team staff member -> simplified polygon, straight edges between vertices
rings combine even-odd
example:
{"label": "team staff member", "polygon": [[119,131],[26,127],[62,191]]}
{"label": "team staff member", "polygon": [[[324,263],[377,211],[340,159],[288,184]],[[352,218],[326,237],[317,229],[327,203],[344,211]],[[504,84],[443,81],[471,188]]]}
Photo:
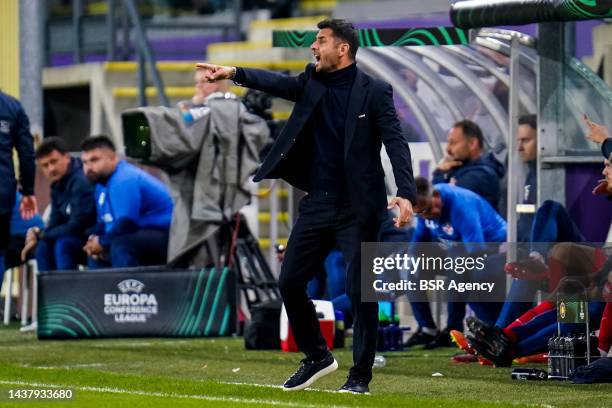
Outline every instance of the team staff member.
{"label": "team staff member", "polygon": [[384,81],[370,77],[357,67],[355,61],[358,45],[358,32],[350,22],[335,19],[321,21],[318,25],[319,30],[311,47],[315,60],[297,78],[262,70],[202,64],[196,66],[209,70],[209,81],[233,79],[235,83],[296,102],[291,117],[274,144],[255,177],[255,182],[267,178],[283,178],[294,186],[309,193],[300,203],[299,217],[291,232],[279,280],[279,286],[297,344],[306,357],[297,371],[284,384],[284,390],[301,390],[337,368],[337,363],[328,349],[321,333],[313,305],[306,293],[306,286],[332,249],[339,246],[347,262],[347,289],[354,319],[354,364],[341,391],[363,393],[369,391],[377,337],[378,303],[361,301],[360,242],[378,241],[380,225],[386,216],[386,193],[380,155],[382,142],[389,154],[398,188],[396,196],[389,202],[390,207],[399,206],[400,213],[396,220],[396,227],[404,226],[413,216],[412,204],[416,201],[409,146],[402,133],[393,103],[391,86]]}
{"label": "team staff member", "polygon": [[173,205],[169,191],[163,183],[144,171],[120,159],[111,140],[106,136],[93,136],[84,140],[81,146],[85,174],[90,181],[95,183],[95,199],[98,223],[94,231],[83,248],[89,257],[88,263],[91,268],[108,267],[131,267],[145,265],[157,265],[166,263],[167,248]]}
{"label": "team staff member", "polygon": [[9,241],[12,212],[15,201],[17,186],[13,162],[13,147],[17,150],[20,166],[20,184],[22,196],[20,204],[20,211],[23,219],[31,219],[37,213],[36,201],[34,195],[34,177],[35,167],[34,158],[33,139],[29,129],[29,120],[23,108],[18,100],[0,91],[0,219],[0,256],[2,256]]}
{"label": "team staff member", "polygon": [[93,187],[85,177],[81,160],[75,157],[71,157],[63,140],[57,137],[50,137],[44,139],[37,149],[35,154],[38,166],[42,171],[44,175],[51,183],[51,213],[47,228],[34,227],[29,229],[26,238],[25,248],[22,252],[22,260],[25,261],[27,253],[36,245],[36,256],[38,267],[41,271],[57,270],[71,270],[76,269],[78,264],[86,262],[82,248],[88,238],[86,232],[95,224],[96,214],[93,192]]}

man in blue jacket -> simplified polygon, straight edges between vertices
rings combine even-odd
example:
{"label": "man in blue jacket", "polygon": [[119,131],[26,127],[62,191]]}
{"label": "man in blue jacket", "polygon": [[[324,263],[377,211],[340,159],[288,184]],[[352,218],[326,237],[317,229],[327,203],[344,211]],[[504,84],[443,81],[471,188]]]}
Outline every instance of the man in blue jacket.
{"label": "man in blue jacket", "polygon": [[500,199],[500,181],[504,174],[504,166],[496,160],[492,153],[484,154],[484,138],[480,127],[472,121],[465,119],[454,124],[448,133],[447,155],[441,160],[433,174],[432,184],[449,183],[471,190],[489,202],[496,210]]}
{"label": "man in blue jacket", "polygon": [[13,162],[13,147],[17,150],[20,166],[20,187],[22,195],[20,206],[20,211],[23,218],[28,220],[37,213],[36,202],[34,195],[34,174],[35,170],[33,140],[29,128],[29,120],[19,101],[12,97],[0,91],[0,219],[0,256],[4,252],[10,237],[10,225],[17,187]]}
{"label": "man in blue jacket", "polygon": [[57,137],[50,137],[44,139],[36,151],[37,164],[45,176],[51,183],[51,212],[48,224],[44,229],[34,227],[29,230],[26,239],[26,245],[22,254],[22,260],[31,247],[36,246],[36,260],[41,271],[60,270],[75,270],[79,264],[85,263],[86,258],[82,248],[86,244],[88,230],[95,225],[95,205],[93,193],[93,187],[86,178],[84,174],[81,160],[70,155],[63,140]]}
{"label": "man in blue jacket", "polygon": [[300,203],[299,216],[291,232],[279,279],[279,286],[297,345],[306,356],[298,370],[284,384],[284,391],[297,391],[308,387],[319,378],[336,370],[337,365],[322,336],[314,307],[306,292],[307,284],[321,267],[325,258],[336,245],[340,248],[347,262],[347,288],[354,320],[353,366],[340,392],[369,393],[377,338],[378,306],[377,302],[363,302],[361,290],[360,243],[378,241],[381,222],[387,217],[386,191],[380,153],[383,142],[391,161],[398,190],[389,207],[399,206],[401,214],[395,219],[396,227],[404,226],[412,216],[415,193],[410,151],[397,117],[389,84],[364,73],[356,66],[355,59],[359,43],[357,30],[347,21],[334,19],[321,21],[317,26],[319,30],[311,47],[315,60],[297,78],[262,70],[202,64],[196,66],[209,71],[209,81],[229,79],[244,86],[257,89],[296,103],[290,117],[253,180],[259,181],[265,178],[282,178],[294,186],[309,193]]}
{"label": "man in blue jacket", "polygon": [[[420,212],[417,225],[412,238],[412,242],[462,242],[469,253],[487,250],[485,243],[500,243],[506,240],[506,222],[483,198],[469,190],[446,183],[442,183],[431,186],[425,178],[417,178],[417,207]],[[450,345],[450,330],[463,330],[463,318],[465,314],[465,302],[449,302],[446,328],[439,332],[433,319],[428,301],[412,298],[411,302],[413,313],[420,327],[411,339],[415,339],[410,346],[424,344],[427,349]],[[505,257],[489,256],[485,264],[485,271],[504,275],[503,268]],[[482,319],[489,321],[496,319],[502,302],[487,304],[486,308],[471,303],[472,308],[478,307],[477,313],[481,312],[487,314]],[[435,337],[440,339],[434,342]]]}
{"label": "man in blue jacket", "polygon": [[97,214],[97,223],[84,248],[89,258],[88,263],[91,268],[112,267],[131,267],[145,265],[157,265],[166,263],[170,223],[172,215],[173,205],[168,189],[163,183],[143,170],[120,159],[113,143],[108,136],[91,136],[82,142],[82,157],[85,174],[89,180],[95,184],[95,199]]}

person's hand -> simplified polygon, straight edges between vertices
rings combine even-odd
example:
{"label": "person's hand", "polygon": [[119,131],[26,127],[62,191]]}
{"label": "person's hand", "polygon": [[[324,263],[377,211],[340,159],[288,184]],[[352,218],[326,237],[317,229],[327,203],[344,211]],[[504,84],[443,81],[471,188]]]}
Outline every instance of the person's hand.
{"label": "person's hand", "polygon": [[98,259],[100,255],[101,255],[103,251],[103,247],[101,245],[99,241],[99,237],[95,235],[90,235],[83,249],[89,257],[91,257],[94,259]]}
{"label": "person's hand", "polygon": [[212,82],[229,79],[230,80],[234,78],[236,72],[236,68],[229,66],[222,66],[206,63],[197,63],[195,68],[204,70],[208,72],[205,76],[207,81]]}
{"label": "person's hand", "polygon": [[589,130],[589,134],[585,135],[588,139],[598,144],[603,143],[606,139],[610,137],[607,127],[599,124],[597,124],[591,121],[585,113],[583,119],[586,125]]}
{"label": "person's hand", "polygon": [[442,172],[447,172],[454,168],[462,165],[463,163],[460,161],[452,159],[450,156],[445,156],[438,164],[436,168],[438,170]]}
{"label": "person's hand", "polygon": [[22,263],[26,261],[28,253],[36,246],[38,239],[37,233],[41,230],[37,227],[29,228],[26,234],[25,243],[23,248],[21,252],[21,256]]}
{"label": "person's hand", "polygon": [[38,211],[37,204],[35,196],[31,195],[29,196],[23,196],[20,202],[19,209],[21,218],[25,220],[31,219],[35,216]]}
{"label": "person's hand", "polygon": [[404,227],[413,217],[414,213],[411,202],[407,199],[400,197],[394,197],[389,203],[387,208],[391,209],[398,205],[400,212],[398,217],[393,218],[395,227],[400,228]]}

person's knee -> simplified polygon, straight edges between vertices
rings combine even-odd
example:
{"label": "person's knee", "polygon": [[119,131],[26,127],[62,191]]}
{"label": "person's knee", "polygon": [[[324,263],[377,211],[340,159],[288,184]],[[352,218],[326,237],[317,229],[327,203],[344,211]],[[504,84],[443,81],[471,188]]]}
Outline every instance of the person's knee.
{"label": "person's knee", "polygon": [[566,261],[576,249],[576,244],[567,242],[558,243],[553,246],[550,251],[549,255],[550,257],[560,261]]}
{"label": "person's knee", "polygon": [[291,296],[292,293],[303,291],[305,294],[307,285],[301,282],[297,278],[293,277],[285,270],[281,268],[281,271],[278,282],[280,291],[283,296],[283,298],[287,298],[287,296]]}
{"label": "person's knee", "polygon": [[[131,259],[133,256],[129,240],[121,237],[114,239],[110,246],[108,251],[110,258],[112,266],[116,267],[123,266],[129,266],[124,264],[126,259],[129,258]],[[136,266],[134,265],[129,265],[130,266]]]}
{"label": "person's knee", "polygon": [[58,256],[64,255],[68,254],[73,253],[81,249],[77,243],[74,237],[67,236],[65,237],[61,237],[56,240],[54,246],[54,251],[57,257]]}
{"label": "person's knee", "polygon": [[50,249],[50,245],[47,241],[41,240],[39,240],[36,245],[36,247],[34,251],[36,258],[38,258],[42,256],[46,256]]}

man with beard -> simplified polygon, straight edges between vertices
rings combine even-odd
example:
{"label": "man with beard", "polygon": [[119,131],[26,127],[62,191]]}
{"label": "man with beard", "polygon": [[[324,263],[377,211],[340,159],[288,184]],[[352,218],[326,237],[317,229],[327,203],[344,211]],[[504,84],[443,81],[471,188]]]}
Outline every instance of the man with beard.
{"label": "man with beard", "polygon": [[197,63],[198,68],[209,70],[208,81],[231,79],[236,83],[296,102],[291,116],[275,142],[255,177],[255,182],[267,178],[282,178],[294,186],[309,193],[299,204],[299,217],[291,232],[279,280],[279,286],[297,345],[306,356],[298,370],[284,384],[284,391],[296,391],[309,387],[314,381],[336,370],[338,365],[322,336],[314,307],[306,292],[307,284],[321,267],[325,258],[334,247],[340,247],[347,262],[346,289],[350,299],[354,321],[353,366],[340,392],[368,393],[377,340],[378,303],[362,301],[360,265],[361,254],[360,243],[378,241],[381,223],[387,216],[386,192],[380,154],[383,142],[391,161],[398,190],[388,207],[399,207],[400,213],[395,219],[395,227],[403,227],[413,215],[412,205],[415,201],[415,189],[408,143],[402,133],[393,102],[391,85],[363,73],[354,63],[359,43],[357,30],[348,21],[333,19],[319,22],[316,38],[311,47],[315,60],[297,78],[262,70]]}
{"label": "man with beard", "polygon": [[485,199],[496,209],[500,198],[500,181],[504,174],[504,166],[496,160],[492,153],[486,153],[484,149],[484,137],[479,126],[470,120],[465,119],[455,123],[448,133],[447,155],[441,160],[433,174],[432,184],[449,183],[471,190]]}
{"label": "man with beard", "polygon": [[90,268],[111,267],[128,267],[164,264],[166,260],[169,230],[173,207],[169,191],[164,184],[141,169],[120,159],[113,143],[106,135],[87,137],[81,144],[84,172],[88,179],[95,184],[95,198],[97,213],[97,225],[83,248],[89,257],[88,262]]}

